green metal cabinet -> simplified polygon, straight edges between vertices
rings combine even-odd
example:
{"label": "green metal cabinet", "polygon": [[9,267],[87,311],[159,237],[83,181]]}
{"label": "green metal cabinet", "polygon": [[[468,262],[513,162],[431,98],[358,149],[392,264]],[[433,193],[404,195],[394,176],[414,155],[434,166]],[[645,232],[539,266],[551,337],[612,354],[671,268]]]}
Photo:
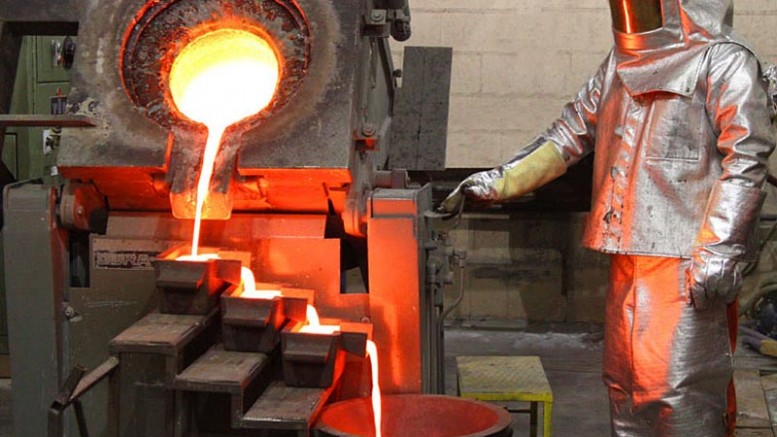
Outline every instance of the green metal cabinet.
{"label": "green metal cabinet", "polygon": [[[70,91],[69,72],[56,63],[52,48],[52,44],[62,44],[64,37],[39,36],[27,36],[23,40],[10,112],[17,114],[51,114],[51,96],[66,95]],[[17,181],[41,179],[46,183],[52,183],[51,168],[56,161],[56,149],[47,155],[44,152],[43,128],[12,128],[7,130],[2,150],[2,160]],[[5,276],[2,266],[2,246],[0,242],[0,377],[8,377],[8,339],[6,303]]]}
{"label": "green metal cabinet", "polygon": [[68,72],[62,66],[55,63],[54,46],[57,45],[61,48],[65,37],[54,37],[36,36],[35,39],[36,78],[38,83],[69,83],[70,78]]}
{"label": "green metal cabinet", "polygon": [[[70,92],[69,72],[60,65],[55,64],[53,45],[57,43],[61,47],[65,37],[37,36],[24,37],[13,97],[11,113],[24,114],[51,114],[51,98],[58,95],[66,95]],[[42,179],[47,180],[50,173],[50,168],[55,161],[56,150],[48,155],[44,155],[44,142],[43,138],[44,128],[16,128],[8,130],[7,134],[15,136],[13,151],[3,150],[3,161],[18,180]],[[10,148],[7,143],[3,149]]]}

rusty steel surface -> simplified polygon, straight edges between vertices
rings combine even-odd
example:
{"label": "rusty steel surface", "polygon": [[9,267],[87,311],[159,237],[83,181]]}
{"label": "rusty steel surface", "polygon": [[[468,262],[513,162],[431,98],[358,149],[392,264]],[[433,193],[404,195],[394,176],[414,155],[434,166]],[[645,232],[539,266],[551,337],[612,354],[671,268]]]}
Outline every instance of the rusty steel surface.
{"label": "rusty steel surface", "polygon": [[[512,435],[510,414],[498,406],[454,397],[433,395],[390,395],[382,397],[382,432],[385,437],[415,436],[436,437],[508,437]],[[316,435],[338,437],[370,437],[375,435],[372,407],[369,398],[360,398],[331,404],[323,410],[315,426]]]}

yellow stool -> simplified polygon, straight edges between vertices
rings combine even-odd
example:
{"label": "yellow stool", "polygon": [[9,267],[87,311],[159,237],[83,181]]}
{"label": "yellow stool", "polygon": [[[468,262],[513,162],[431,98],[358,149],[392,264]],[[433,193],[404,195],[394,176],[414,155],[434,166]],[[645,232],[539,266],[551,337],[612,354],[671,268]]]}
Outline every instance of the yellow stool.
{"label": "yellow stool", "polygon": [[511,413],[530,413],[531,437],[537,437],[538,404],[543,402],[543,437],[551,437],[551,420],[553,401],[553,395],[539,357],[533,356],[457,356],[458,392],[461,397],[482,401],[505,402],[530,402],[530,410],[522,410],[508,409]]}

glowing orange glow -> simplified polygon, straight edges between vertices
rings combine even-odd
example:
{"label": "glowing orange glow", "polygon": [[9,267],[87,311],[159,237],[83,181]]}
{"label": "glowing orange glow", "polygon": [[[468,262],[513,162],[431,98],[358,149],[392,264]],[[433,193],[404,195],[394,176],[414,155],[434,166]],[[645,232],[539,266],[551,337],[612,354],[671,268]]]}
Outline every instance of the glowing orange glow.
{"label": "glowing orange glow", "polygon": [[304,333],[327,335],[331,335],[340,331],[340,326],[334,325],[321,325],[319,316],[315,307],[311,305],[307,305],[307,325],[302,326],[299,332]]}
{"label": "glowing orange glow", "polygon": [[381,394],[378,376],[378,370],[379,366],[378,361],[378,354],[376,345],[373,341],[368,340],[366,345],[367,355],[370,359],[371,364],[372,382],[372,391],[371,395],[374,419],[375,427],[375,437],[382,437],[381,427],[382,413]]}
{"label": "glowing orange glow", "polygon": [[303,333],[325,335],[332,335],[340,331],[340,327],[336,325],[324,325],[318,326],[306,325],[301,327],[299,332]]}
{"label": "glowing orange glow", "polygon": [[282,297],[282,293],[277,290],[254,290],[248,291],[243,291],[240,295],[240,297],[248,299],[267,300],[272,300],[278,297]]}
{"label": "glowing orange glow", "polygon": [[184,261],[201,262],[213,260],[221,258],[216,254],[211,254],[193,254],[180,256],[175,259],[178,261]]}
{"label": "glowing orange glow", "polygon": [[192,241],[192,255],[198,255],[202,210],[207,199],[216,159],[223,134],[227,127],[243,119],[256,114],[269,105],[275,94],[280,74],[280,62],[271,45],[264,39],[250,32],[237,29],[220,29],[206,34],[189,43],[174,60],[169,76],[169,85],[172,98],[179,112],[193,121],[204,124],[208,129],[208,137],[197,187],[194,231]]}

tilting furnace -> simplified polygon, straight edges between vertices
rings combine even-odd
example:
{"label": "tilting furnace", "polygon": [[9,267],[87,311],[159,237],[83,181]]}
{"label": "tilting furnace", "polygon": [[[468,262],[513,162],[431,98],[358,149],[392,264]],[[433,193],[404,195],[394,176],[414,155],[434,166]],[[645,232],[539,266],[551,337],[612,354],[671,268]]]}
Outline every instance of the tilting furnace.
{"label": "tilting furnace", "polygon": [[[380,358],[379,380],[385,393],[436,393],[442,391],[441,332],[442,283],[450,279],[451,250],[442,233],[434,232],[427,216],[432,207],[430,187],[409,184],[405,169],[438,170],[443,166],[451,53],[449,49],[407,49],[402,89],[389,47],[390,38],[405,41],[410,35],[410,10],[405,0],[168,0],[67,1],[10,0],[0,12],[0,79],[11,84],[22,34],[78,34],[67,116],[36,118],[5,115],[1,124],[63,126],[56,168],[66,181],[60,185],[20,183],[7,187],[4,198],[6,267],[16,436],[43,436],[52,429],[75,433],[75,420],[49,408],[60,393],[60,405],[109,374],[111,384],[98,384],[80,396],[79,415],[100,435],[171,435],[253,429],[284,429],[303,433],[327,400],[369,395],[369,366],[364,359],[366,338],[373,340]],[[208,86],[194,94],[191,110],[184,90],[198,80],[196,70],[220,61],[261,63],[241,82],[221,83],[207,102]],[[341,327],[337,349],[282,336],[308,322],[307,303]],[[270,82],[267,101],[224,125],[221,138],[200,120],[253,102],[256,81]],[[283,295],[255,305],[240,296],[247,291],[245,271],[253,272],[259,293],[272,289]],[[203,178],[207,142],[215,143],[212,177]],[[252,421],[247,412],[260,401],[273,406]],[[78,366],[105,371],[79,381]],[[0,109],[7,110],[11,88],[0,90]],[[332,356],[338,357],[330,370],[315,367]],[[265,51],[256,61],[244,57],[256,47]],[[198,211],[202,217],[201,232],[194,232]],[[294,390],[295,379],[312,388]]]}

